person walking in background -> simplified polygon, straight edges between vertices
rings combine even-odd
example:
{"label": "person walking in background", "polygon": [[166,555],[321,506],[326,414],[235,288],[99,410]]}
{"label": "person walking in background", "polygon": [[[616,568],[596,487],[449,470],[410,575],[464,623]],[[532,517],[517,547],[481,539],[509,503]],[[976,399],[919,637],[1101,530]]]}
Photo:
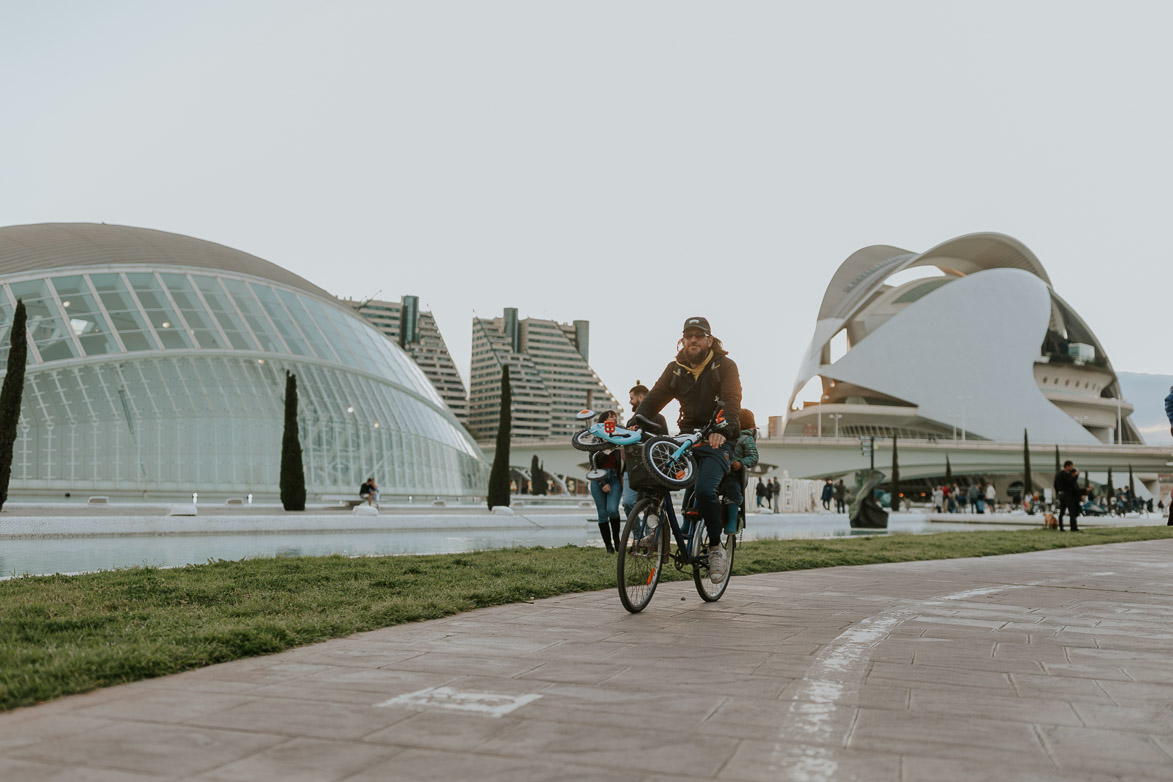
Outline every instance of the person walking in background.
{"label": "person walking in background", "polygon": [[847,491],[842,478],[835,484],[834,491],[834,495],[837,513],[844,513],[846,508],[846,501]]}
{"label": "person walking in background", "polygon": [[776,476],[772,479],[771,490],[771,499],[773,512],[778,513],[779,512],[781,485]]}
{"label": "person walking in background", "polygon": [[768,492],[760,476],[757,480],[755,491],[756,499],[756,506],[759,510],[763,505],[763,501],[768,497]]}
{"label": "person walking in background", "polygon": [[[1173,386],[1171,386],[1169,395],[1165,397],[1165,411],[1171,427],[1170,431],[1173,435]],[[1170,511],[1169,518],[1167,524],[1169,526],[1173,526],[1173,492],[1171,492],[1171,501],[1169,505]]]}
{"label": "person walking in background", "polygon": [[821,498],[822,504],[825,510],[830,511],[830,504],[834,494],[834,488],[830,478],[827,478],[821,492]]}
{"label": "person walking in background", "polygon": [[983,512],[983,493],[978,483],[971,483],[967,491],[967,499],[973,512],[979,514]]}
{"label": "person walking in background", "polygon": [[[622,492],[622,482],[620,477],[622,469],[621,449],[617,447],[591,453],[590,460],[592,471],[598,470],[601,474],[590,481],[590,490],[596,506],[598,524],[602,538],[608,553],[614,553],[620,544],[619,508]],[[599,416],[599,421],[604,424],[609,420],[618,420],[616,411],[606,411]]]}
{"label": "person walking in background", "polygon": [[1166,414],[1171,426],[1170,432],[1173,434],[1173,386],[1171,386],[1169,395],[1166,396],[1164,401]]}
{"label": "person walking in background", "polygon": [[1064,530],[1063,519],[1065,511],[1069,516],[1071,532],[1079,532],[1077,520],[1080,510],[1080,496],[1081,492],[1078,482],[1078,471],[1071,460],[1067,460],[1064,464],[1062,469],[1056,473],[1053,483],[1057,496],[1059,508],[1057,516],[1058,530]]}
{"label": "person walking in background", "polygon": [[986,484],[985,498],[988,508],[988,513],[992,514],[995,512],[996,498],[996,490],[992,482]]}

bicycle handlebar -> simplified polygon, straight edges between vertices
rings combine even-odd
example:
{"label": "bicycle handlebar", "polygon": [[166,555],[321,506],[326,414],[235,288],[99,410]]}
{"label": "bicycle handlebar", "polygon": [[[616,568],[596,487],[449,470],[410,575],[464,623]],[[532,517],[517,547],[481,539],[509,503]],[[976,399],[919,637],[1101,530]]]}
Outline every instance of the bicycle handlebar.
{"label": "bicycle handlebar", "polygon": [[[644,424],[646,428],[650,429],[654,432],[658,432],[662,431],[662,427],[657,423],[639,414],[635,414],[633,417]],[[665,434],[668,432],[662,432]]]}

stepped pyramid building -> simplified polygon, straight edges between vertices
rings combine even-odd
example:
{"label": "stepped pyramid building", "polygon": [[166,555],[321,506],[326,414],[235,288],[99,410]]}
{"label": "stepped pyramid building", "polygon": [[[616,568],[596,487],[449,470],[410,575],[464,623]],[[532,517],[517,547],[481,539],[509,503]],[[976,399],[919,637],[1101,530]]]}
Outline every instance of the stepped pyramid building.
{"label": "stepped pyramid building", "polygon": [[468,400],[463,382],[431,312],[420,310],[418,296],[405,295],[400,302],[369,300],[358,302],[351,300],[345,301],[379,331],[401,347],[416,363],[459,421],[466,425],[468,418]]}
{"label": "stepped pyramid building", "polygon": [[493,439],[498,428],[502,368],[509,364],[513,397],[512,440],[569,438],[581,425],[574,416],[585,407],[600,411],[620,408],[619,403],[589,365],[589,321],[578,320],[568,325],[535,318],[519,319],[517,308],[506,308],[502,317],[489,319],[473,318],[468,427],[478,439]]}

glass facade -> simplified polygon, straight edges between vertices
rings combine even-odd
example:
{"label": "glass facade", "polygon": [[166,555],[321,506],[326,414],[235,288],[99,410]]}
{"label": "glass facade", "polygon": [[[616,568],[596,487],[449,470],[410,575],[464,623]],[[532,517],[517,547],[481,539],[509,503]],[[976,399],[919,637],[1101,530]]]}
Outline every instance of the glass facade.
{"label": "glass facade", "polygon": [[22,298],[28,311],[29,360],[10,488],[52,491],[185,491],[273,493],[277,492],[286,370],[298,375],[300,430],[308,494],[354,494],[365,477],[374,475],[385,495],[483,495],[488,473],[481,453],[412,359],[345,306],[308,292],[249,275],[194,267],[103,264],[96,267],[0,277],[0,367],[6,360],[15,301]]}

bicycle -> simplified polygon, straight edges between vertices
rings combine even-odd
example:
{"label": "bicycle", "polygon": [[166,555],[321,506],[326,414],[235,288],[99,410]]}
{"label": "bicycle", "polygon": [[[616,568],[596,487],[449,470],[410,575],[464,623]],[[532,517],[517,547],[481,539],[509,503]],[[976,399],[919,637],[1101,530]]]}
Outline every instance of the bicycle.
{"label": "bicycle", "polygon": [[[617,562],[617,583],[622,604],[631,613],[642,611],[650,601],[660,580],[664,563],[670,558],[679,572],[691,566],[694,583],[699,595],[707,602],[719,600],[728,587],[738,536],[745,524],[745,502],[739,503],[737,532],[726,534],[723,545],[728,563],[724,577],[718,584],[709,581],[707,533],[692,486],[697,476],[696,461],[691,448],[705,439],[723,420],[723,402],[717,398],[715,414],[702,429],[672,437],[650,435],[658,426],[642,416],[636,416],[645,429],[631,429],[618,426],[614,421],[598,422],[572,436],[572,443],[578,450],[591,451],[622,445],[627,456],[629,481],[641,492],[621,534]],[[686,488],[682,504],[685,526],[678,520],[670,491]],[[594,411],[584,410],[576,417],[581,420],[596,416]],[[586,477],[593,479],[592,470]],[[676,549],[669,548],[674,540]]]}
{"label": "bicycle", "polygon": [[[594,450],[624,443],[630,483],[641,492],[624,526],[617,551],[617,584],[621,602],[628,612],[638,613],[648,605],[659,583],[665,563],[670,559],[680,573],[690,567],[697,592],[706,603],[718,601],[728,588],[739,532],[744,528],[745,502],[739,503],[737,532],[725,534],[723,543],[727,564],[724,577],[716,584],[709,579],[709,558],[708,535],[693,488],[697,475],[696,460],[691,448],[704,440],[723,422],[723,403],[719,399],[713,416],[703,429],[673,437],[646,435],[644,430],[619,427],[612,421],[595,425],[574,435],[575,448]],[[682,504],[684,524],[678,519],[670,491],[686,488]],[[652,422],[637,414],[637,419],[648,429],[659,428]],[[594,414],[584,410],[580,418]]]}

